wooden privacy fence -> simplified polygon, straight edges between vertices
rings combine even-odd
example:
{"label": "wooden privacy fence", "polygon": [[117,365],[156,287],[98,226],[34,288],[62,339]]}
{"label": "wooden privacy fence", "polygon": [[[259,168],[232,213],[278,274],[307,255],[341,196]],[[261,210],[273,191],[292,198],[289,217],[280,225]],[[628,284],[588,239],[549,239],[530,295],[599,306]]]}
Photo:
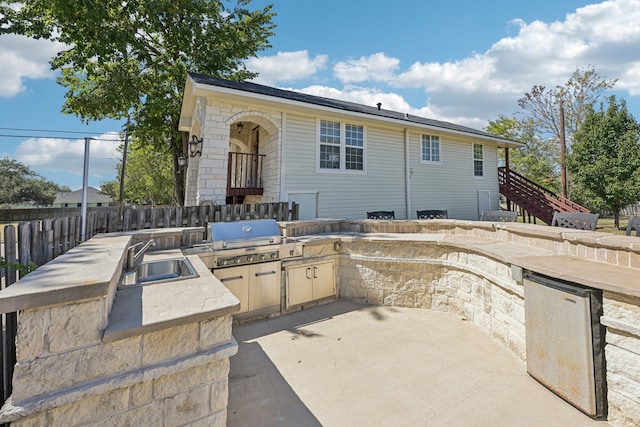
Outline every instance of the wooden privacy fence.
{"label": "wooden privacy fence", "polygon": [[[279,221],[297,220],[299,206],[293,202],[290,209],[288,203],[263,203],[252,205],[219,205],[188,207],[131,208],[124,210],[122,219],[118,216],[118,208],[103,208],[90,210],[87,214],[86,240],[99,233],[105,233],[160,228],[204,226],[209,222],[232,221],[251,219],[275,219]],[[21,272],[19,266],[41,266],[81,243],[82,221],[80,216],[24,221],[18,221],[17,226],[13,224],[5,225],[3,233],[3,242],[0,254],[6,263],[6,268],[0,265],[0,288],[4,289],[19,280]],[[17,313],[8,313],[0,316],[0,350],[2,354],[0,380],[2,384],[0,392],[3,404],[8,398],[12,390],[11,382],[16,361],[15,342],[17,323]]]}

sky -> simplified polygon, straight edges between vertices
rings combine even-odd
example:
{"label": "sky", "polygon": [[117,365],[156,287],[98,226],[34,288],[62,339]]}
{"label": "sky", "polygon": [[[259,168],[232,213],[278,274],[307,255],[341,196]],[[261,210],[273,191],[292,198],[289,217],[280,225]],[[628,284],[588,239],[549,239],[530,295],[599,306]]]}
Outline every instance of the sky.
{"label": "sky", "polygon": [[[640,121],[640,0],[535,0],[453,0],[446,2],[430,2],[422,0],[329,0],[301,2],[297,0],[253,0],[248,7],[257,8],[273,3],[275,36],[270,39],[271,48],[246,61],[247,68],[260,74],[255,82],[275,87],[370,105],[382,104],[382,108],[460,124],[482,130],[501,115],[509,116],[518,110],[517,101],[535,85],[550,87],[564,84],[576,69],[594,69],[606,80],[617,79],[613,94],[626,101],[630,112]],[[46,178],[74,190],[82,187],[85,143],[84,138],[91,138],[88,185],[98,187],[102,182],[116,179],[122,122],[110,121],[83,123],[76,116],[61,114],[65,90],[57,84],[48,64],[49,60],[62,46],[46,41],[37,41],[11,35],[0,38],[0,156],[19,161]]]}

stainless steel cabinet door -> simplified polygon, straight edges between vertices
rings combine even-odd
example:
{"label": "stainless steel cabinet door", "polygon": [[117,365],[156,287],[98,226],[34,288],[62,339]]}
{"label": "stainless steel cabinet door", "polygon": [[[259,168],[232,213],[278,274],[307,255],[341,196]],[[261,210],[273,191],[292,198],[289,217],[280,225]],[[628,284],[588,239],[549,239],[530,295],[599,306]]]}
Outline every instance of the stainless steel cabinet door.
{"label": "stainless steel cabinet door", "polygon": [[251,265],[249,275],[249,311],[252,311],[267,307],[280,306],[281,300],[281,265],[279,261],[260,264]]}

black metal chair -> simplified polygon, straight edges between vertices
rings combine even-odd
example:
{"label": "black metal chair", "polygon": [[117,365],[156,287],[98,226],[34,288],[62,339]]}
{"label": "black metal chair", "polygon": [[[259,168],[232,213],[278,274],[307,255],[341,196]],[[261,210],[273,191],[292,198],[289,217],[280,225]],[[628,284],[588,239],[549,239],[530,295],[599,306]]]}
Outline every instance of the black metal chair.
{"label": "black metal chair", "polygon": [[626,228],[626,236],[630,236],[634,230],[635,232],[636,237],[640,236],[640,217],[637,217],[633,216],[629,218],[629,221]]}
{"label": "black metal chair", "polygon": [[373,211],[371,212],[367,212],[367,219],[379,219],[390,220],[395,219],[395,211]]}
{"label": "black metal chair", "polygon": [[555,212],[552,221],[551,226],[575,229],[594,231],[596,230],[597,222],[600,214],[595,214],[580,212]]}
{"label": "black metal chair", "polygon": [[499,210],[501,211],[483,211],[481,215],[481,221],[486,221],[507,222],[517,222],[517,218],[518,214],[514,211],[505,211]]}
{"label": "black metal chair", "polygon": [[447,210],[418,210],[417,213],[417,218],[420,219],[447,219],[448,215]]}

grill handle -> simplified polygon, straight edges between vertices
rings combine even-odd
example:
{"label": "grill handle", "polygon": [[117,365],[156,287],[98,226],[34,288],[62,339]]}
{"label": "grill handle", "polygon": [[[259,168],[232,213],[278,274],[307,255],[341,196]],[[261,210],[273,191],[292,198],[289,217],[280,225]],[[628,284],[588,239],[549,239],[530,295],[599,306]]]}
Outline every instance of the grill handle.
{"label": "grill handle", "polygon": [[267,272],[259,272],[255,273],[255,276],[258,277],[274,274],[276,274],[276,272],[274,271],[269,271]]}

